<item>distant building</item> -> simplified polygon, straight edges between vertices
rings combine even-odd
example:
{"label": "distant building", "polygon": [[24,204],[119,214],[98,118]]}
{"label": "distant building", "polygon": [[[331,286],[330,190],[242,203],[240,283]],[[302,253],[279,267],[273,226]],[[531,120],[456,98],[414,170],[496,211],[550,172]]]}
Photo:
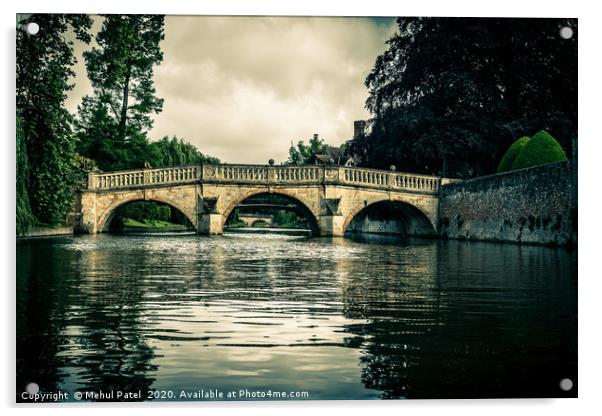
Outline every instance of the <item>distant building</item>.
{"label": "distant building", "polygon": [[340,166],[355,166],[355,162],[352,156],[347,155],[345,149],[340,147],[325,146],[323,153],[319,154],[313,153],[308,160],[308,164],[314,164],[318,165],[325,164],[332,164]]}
{"label": "distant building", "polygon": [[[310,156],[307,163],[319,165],[326,164],[331,164],[341,166],[356,166],[356,161],[352,154],[351,156],[344,146],[338,147],[330,146],[326,145],[322,153],[315,153]],[[362,120],[354,121],[354,136],[352,140],[365,135],[366,122]]]}

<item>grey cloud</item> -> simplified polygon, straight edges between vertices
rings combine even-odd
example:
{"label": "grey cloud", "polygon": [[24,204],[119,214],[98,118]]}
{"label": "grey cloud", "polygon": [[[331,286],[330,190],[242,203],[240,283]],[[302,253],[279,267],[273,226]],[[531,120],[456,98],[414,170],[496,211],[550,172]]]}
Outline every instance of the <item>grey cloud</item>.
{"label": "grey cloud", "polygon": [[[163,112],[156,117],[151,137],[159,138],[165,135],[182,137],[196,145],[202,152],[216,156],[227,162],[246,163],[263,163],[270,158],[281,161],[286,159],[290,142],[308,138],[316,132],[336,146],[352,136],[353,120],[369,117],[363,105],[368,94],[363,83],[377,55],[385,49],[385,42],[395,30],[393,18],[386,24],[366,18],[291,17],[237,17],[167,16],[166,20],[163,63],[155,71],[156,94],[165,99]],[[72,112],[88,89],[82,67],[78,67],[77,88],[71,95],[68,104]]]}

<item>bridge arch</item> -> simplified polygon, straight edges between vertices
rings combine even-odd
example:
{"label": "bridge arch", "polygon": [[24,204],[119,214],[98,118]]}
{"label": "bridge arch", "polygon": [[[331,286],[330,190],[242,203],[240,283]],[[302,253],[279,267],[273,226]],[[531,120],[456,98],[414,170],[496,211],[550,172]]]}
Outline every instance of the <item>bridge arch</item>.
{"label": "bridge arch", "polygon": [[243,200],[257,194],[277,194],[287,197],[305,210],[303,216],[310,220],[319,234],[327,236],[342,236],[356,216],[360,215],[369,205],[388,200],[407,204],[400,209],[404,218],[414,219],[423,226],[421,230],[430,232],[438,227],[440,184],[450,181],[439,177],[364,168],[356,168],[325,165],[319,166],[267,166],[261,165],[204,164],[198,165],[140,169],[114,172],[89,172],[87,186],[78,193],[78,206],[80,213],[78,232],[95,233],[105,229],[116,208],[125,203],[137,200],[152,200],[168,204],[184,214],[201,234],[219,234],[223,232],[223,226],[234,208]]}
{"label": "bridge arch", "polygon": [[196,228],[196,224],[197,222],[195,216],[188,210],[177,202],[168,199],[155,196],[151,198],[146,198],[143,196],[133,196],[128,198],[116,201],[109,205],[102,213],[99,217],[97,224],[98,232],[107,232],[112,221],[119,210],[129,204],[136,202],[155,202],[167,205],[177,210],[184,215],[189,222]]}
{"label": "bridge arch", "polygon": [[283,190],[268,190],[263,189],[259,190],[251,190],[240,196],[234,200],[223,210],[222,223],[226,224],[229,217],[233,210],[240,204],[251,197],[264,194],[268,195],[273,194],[285,197],[298,205],[301,212],[307,220],[310,226],[313,235],[320,235],[320,230],[318,218],[319,218],[319,214],[314,212],[310,207],[311,205],[304,201],[298,196]]}
{"label": "bridge arch", "polygon": [[[352,232],[385,233],[400,234],[412,236],[433,236],[436,234],[434,225],[429,218],[427,214],[419,207],[406,201],[398,199],[381,198],[367,203],[365,202],[354,207],[347,216],[343,225],[343,233]],[[386,226],[387,231],[379,231],[379,221],[384,221]],[[390,214],[389,217],[382,218],[382,212],[388,210]],[[396,223],[396,227],[391,227],[390,222]]]}

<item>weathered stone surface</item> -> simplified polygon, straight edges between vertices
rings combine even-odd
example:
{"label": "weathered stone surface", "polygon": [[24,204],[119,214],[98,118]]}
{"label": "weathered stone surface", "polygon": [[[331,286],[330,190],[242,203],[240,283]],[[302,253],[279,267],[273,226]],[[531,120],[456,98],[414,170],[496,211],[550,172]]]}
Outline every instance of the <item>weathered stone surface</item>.
{"label": "weathered stone surface", "polygon": [[241,214],[239,213],[238,217],[239,221],[243,222],[246,226],[251,227],[255,225],[256,223],[261,222],[271,225],[273,221],[273,217],[270,215],[248,214]]}
{"label": "weathered stone surface", "polygon": [[[313,225],[314,233],[326,236],[342,236],[347,231],[420,235],[439,235],[445,238],[452,238],[546,244],[575,244],[577,211],[576,164],[563,162],[534,168],[462,181],[397,172],[327,166],[277,167],[242,165],[205,165],[93,174],[89,178],[88,188],[79,194],[80,223],[77,231],[92,233],[105,231],[118,208],[127,203],[140,200],[150,200],[169,204],[182,212],[201,234],[220,234],[229,215],[236,206],[249,197],[261,193],[278,193],[297,201]],[[381,216],[372,208],[385,201],[399,209],[399,217]]]}
{"label": "weathered stone surface", "polygon": [[136,201],[154,201],[171,205],[180,211],[190,220],[193,225],[197,226],[197,185],[186,185],[184,186],[177,186],[135,189],[121,189],[101,191],[82,191],[80,204],[82,213],[79,232],[94,233],[106,231],[118,208],[125,204]]}
{"label": "weathered stone surface", "polygon": [[416,215],[421,216],[434,232],[438,217],[438,193],[440,178],[401,173],[366,169],[309,166],[301,167],[273,167],[238,165],[205,165],[201,167],[183,167],[93,174],[89,179],[88,189],[81,192],[79,204],[81,211],[79,231],[93,233],[106,231],[118,208],[129,202],[147,200],[169,204],[182,212],[201,234],[220,234],[229,215],[236,206],[249,197],[261,193],[277,193],[296,200],[308,216],[316,234],[327,236],[342,236],[355,216],[367,207],[380,201],[398,201],[414,207]]}
{"label": "weathered stone surface", "polygon": [[577,241],[577,226],[576,171],[570,162],[561,162],[533,168],[472,179],[443,185],[440,192],[440,218],[439,223],[440,235],[445,238],[497,241],[554,245],[575,245]]}
{"label": "weathered stone surface", "polygon": [[52,236],[65,235],[73,235],[74,231],[73,227],[56,227],[58,228],[46,227],[34,226],[30,227],[26,233],[17,238],[40,237]]}
{"label": "weathered stone surface", "polygon": [[369,205],[354,217],[348,226],[347,231],[357,233],[392,234],[407,236],[412,236],[433,237],[437,236],[436,231],[431,223],[417,208],[402,201],[384,201],[382,202]]}

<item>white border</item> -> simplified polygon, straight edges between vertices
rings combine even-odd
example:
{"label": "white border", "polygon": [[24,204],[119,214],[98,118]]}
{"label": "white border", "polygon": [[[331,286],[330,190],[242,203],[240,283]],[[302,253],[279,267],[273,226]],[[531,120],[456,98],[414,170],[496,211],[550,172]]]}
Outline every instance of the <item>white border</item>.
{"label": "white border", "polygon": [[[194,414],[220,414],[280,415],[284,412],[291,415],[338,412],[354,415],[363,415],[373,410],[385,414],[417,413],[455,415],[506,415],[517,412],[534,412],[548,415],[587,414],[600,407],[596,401],[602,373],[600,366],[600,296],[602,290],[598,248],[599,233],[598,170],[602,153],[602,130],[599,123],[601,106],[600,70],[601,66],[600,37],[601,17],[594,6],[595,2],[506,0],[494,2],[460,0],[446,1],[389,1],[379,0],[342,2],[322,0],[205,0],[133,0],[65,0],[61,1],[28,0],[19,2],[2,2],[2,61],[1,92],[3,136],[1,140],[3,200],[0,228],[3,232],[1,259],[6,271],[2,276],[3,286],[2,374],[0,381],[1,405],[14,412],[15,295],[14,186],[15,77],[14,34],[16,12],[154,13],[177,14],[315,15],[380,16],[392,15],[445,16],[562,17],[579,17],[579,57],[579,203],[579,400],[442,400],[397,402],[344,402],[268,403],[256,402],[234,403],[102,404],[47,406],[44,411],[57,414],[74,413],[99,414],[140,412],[163,415],[170,408],[177,407],[179,412]],[[34,409],[29,406],[19,406],[29,411]]]}

